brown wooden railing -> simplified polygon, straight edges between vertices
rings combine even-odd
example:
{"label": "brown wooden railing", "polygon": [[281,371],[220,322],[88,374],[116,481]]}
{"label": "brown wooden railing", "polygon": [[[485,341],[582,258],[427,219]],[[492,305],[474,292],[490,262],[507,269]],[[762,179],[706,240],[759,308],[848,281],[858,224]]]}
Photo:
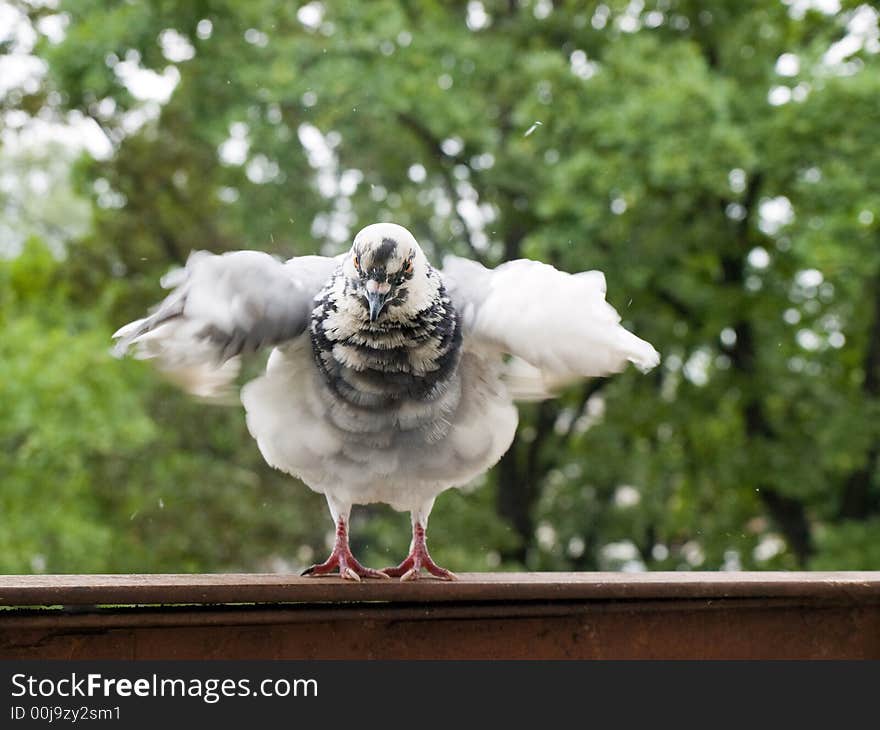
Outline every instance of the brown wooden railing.
{"label": "brown wooden railing", "polygon": [[796,573],[681,573],[532,573],[466,574],[453,584],[428,579],[412,583],[370,580],[356,585],[335,579],[266,574],[0,576],[0,658],[133,658],[137,659],[274,658],[863,658],[880,659],[880,572]]}

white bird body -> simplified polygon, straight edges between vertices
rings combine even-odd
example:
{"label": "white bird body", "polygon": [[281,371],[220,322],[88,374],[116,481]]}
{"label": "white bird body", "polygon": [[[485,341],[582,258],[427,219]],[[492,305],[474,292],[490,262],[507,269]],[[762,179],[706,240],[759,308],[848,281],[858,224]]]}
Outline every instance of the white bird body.
{"label": "white bird body", "polygon": [[[499,364],[474,352],[462,354],[459,406],[448,418],[452,425],[440,440],[399,438],[369,449],[349,448],[348,433],[335,424],[329,412],[335,405],[324,387],[307,338],[301,340],[271,353],[266,374],[244,386],[242,393],[249,428],[268,464],[298,478],[315,491],[347,504],[385,503],[400,511],[415,512],[447,488],[464,485],[494,465],[509,448],[518,422],[518,412],[503,381]],[[390,433],[407,434],[399,425],[407,422],[406,406],[389,415]]]}
{"label": "white bird body", "polygon": [[[325,495],[337,530],[337,544],[329,561],[309,570],[321,574],[336,568],[346,578],[400,576],[414,579],[423,566],[438,577],[455,577],[429,559],[423,533],[436,496],[445,489],[466,484],[496,463],[511,445],[519,419],[514,401],[549,397],[568,381],[618,372],[630,361],[645,371],[660,362],[655,348],[624,329],[615,310],[605,300],[605,276],[595,271],[571,275],[534,261],[512,261],[491,270],[466,259],[447,257],[442,272],[431,267],[412,235],[399,225],[377,223],[359,232],[350,253],[334,258],[305,256],[283,263],[257,251],[217,255],[193,253],[185,270],[165,277],[174,290],[151,315],[117,331],[120,353],[134,344],[140,357],[157,358],[160,368],[185,388],[204,397],[218,394],[237,376],[240,354],[272,347],[265,374],[245,385],[241,393],[249,428],[267,462]],[[351,505],[382,502],[412,514],[414,537],[410,556],[399,567],[380,573],[359,565],[348,549],[347,525]]]}

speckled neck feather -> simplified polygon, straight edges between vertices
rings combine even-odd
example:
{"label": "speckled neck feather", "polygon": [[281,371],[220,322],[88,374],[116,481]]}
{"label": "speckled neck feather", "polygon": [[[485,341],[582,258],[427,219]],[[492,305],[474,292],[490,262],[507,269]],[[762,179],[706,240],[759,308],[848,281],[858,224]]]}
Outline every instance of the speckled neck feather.
{"label": "speckled neck feather", "polygon": [[316,364],[331,392],[347,405],[359,411],[375,412],[404,407],[413,403],[443,403],[443,412],[456,404],[445,402],[459,356],[461,341],[459,318],[436,270],[429,267],[417,282],[407,282],[377,321],[371,324],[364,302],[340,267],[317,297],[311,319],[310,332]]}

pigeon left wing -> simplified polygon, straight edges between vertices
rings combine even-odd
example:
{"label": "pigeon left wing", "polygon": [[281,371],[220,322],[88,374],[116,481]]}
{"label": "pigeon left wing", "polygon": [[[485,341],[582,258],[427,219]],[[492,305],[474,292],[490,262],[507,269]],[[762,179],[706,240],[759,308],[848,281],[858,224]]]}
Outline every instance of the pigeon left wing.
{"label": "pigeon left wing", "polygon": [[620,315],[605,300],[606,287],[604,274],[596,270],[570,275],[544,263],[522,259],[505,263],[492,270],[472,260],[449,256],[444,259],[443,275],[447,290],[461,316],[464,336],[472,345],[490,347],[513,356],[507,367],[508,386],[516,399],[547,398],[564,385],[579,378],[601,376],[621,371],[629,362],[645,372],[659,364],[660,355],[651,344],[637,337],[620,325]]}
{"label": "pigeon left wing", "polygon": [[175,269],[162,278],[162,285],[173,290],[148,316],[125,325],[113,335],[118,340],[114,352],[120,356],[133,347],[137,358],[155,358],[158,366],[168,378],[193,394],[208,398],[223,396],[240,369],[240,356],[293,339],[306,330],[314,304],[313,300],[339,263],[337,259],[318,256],[296,257],[285,263],[266,253],[254,251],[238,251],[217,255],[199,250],[191,254],[184,268]]}

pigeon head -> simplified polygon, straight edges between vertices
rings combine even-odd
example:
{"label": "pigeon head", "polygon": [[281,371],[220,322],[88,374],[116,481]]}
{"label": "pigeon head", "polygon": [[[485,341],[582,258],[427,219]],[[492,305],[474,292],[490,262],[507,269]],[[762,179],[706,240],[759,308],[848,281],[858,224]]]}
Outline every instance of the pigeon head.
{"label": "pigeon head", "polygon": [[344,273],[354,285],[356,295],[362,297],[368,311],[370,322],[375,322],[386,307],[393,305],[404,307],[415,300],[410,296],[424,286],[428,268],[427,259],[412,234],[401,226],[389,223],[378,223],[363,228],[356,236],[349,254],[343,266]]}

